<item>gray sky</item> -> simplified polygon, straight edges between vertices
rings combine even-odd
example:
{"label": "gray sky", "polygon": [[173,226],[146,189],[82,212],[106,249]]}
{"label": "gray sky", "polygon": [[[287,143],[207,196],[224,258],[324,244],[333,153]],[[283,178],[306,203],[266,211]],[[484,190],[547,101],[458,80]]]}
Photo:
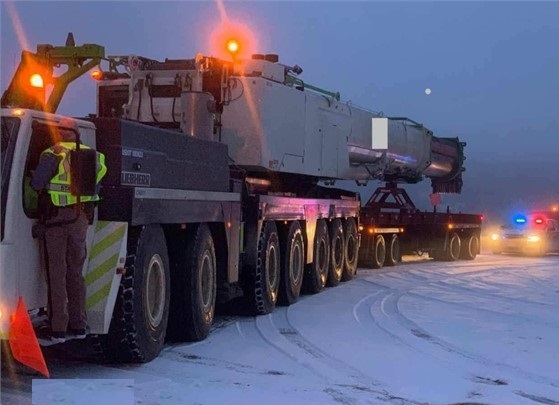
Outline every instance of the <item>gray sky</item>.
{"label": "gray sky", "polygon": [[[504,212],[538,203],[545,205],[559,200],[559,45],[559,2],[402,2],[258,1],[248,2],[233,1],[223,3],[229,19],[251,27],[260,53],[279,53],[281,62],[302,66],[304,81],[342,93],[342,99],[391,115],[405,115],[423,123],[439,136],[457,136],[467,143],[467,167],[463,195],[442,199],[454,207],[470,211]],[[156,59],[193,57],[197,52],[212,53],[209,36],[220,23],[220,14],[216,1],[149,2],[145,1],[121,2],[98,1],[50,2],[17,1],[11,3],[19,18],[29,49],[34,50],[37,43],[63,44],[69,31],[73,31],[77,44],[96,43],[105,46],[107,55],[136,54]],[[1,5],[1,88],[5,89],[18,61],[22,47],[9,5],[4,0]],[[95,85],[87,76],[74,84],[61,104],[59,112],[71,115],[83,115],[95,111]],[[408,191],[418,196],[418,206],[427,204],[428,182],[421,185],[408,186]],[[429,96],[424,93],[427,87],[433,91]]]}

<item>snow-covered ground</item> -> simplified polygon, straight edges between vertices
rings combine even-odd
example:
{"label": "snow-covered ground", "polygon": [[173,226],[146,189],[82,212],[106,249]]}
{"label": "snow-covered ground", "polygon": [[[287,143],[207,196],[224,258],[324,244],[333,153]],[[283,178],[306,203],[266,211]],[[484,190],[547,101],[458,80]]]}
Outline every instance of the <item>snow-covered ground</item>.
{"label": "snow-covered ground", "polygon": [[472,262],[442,263],[415,261],[379,271],[360,270],[356,279],[313,296],[305,296],[290,308],[278,308],[269,317],[219,317],[209,338],[201,343],[168,345],[156,360],[144,365],[106,366],[65,359],[51,353],[47,357],[52,377],[49,381],[26,373],[13,374],[3,368],[1,404],[129,404],[132,386],[135,404],[267,404],[430,404],[559,405],[559,257],[534,258],[482,255]]}

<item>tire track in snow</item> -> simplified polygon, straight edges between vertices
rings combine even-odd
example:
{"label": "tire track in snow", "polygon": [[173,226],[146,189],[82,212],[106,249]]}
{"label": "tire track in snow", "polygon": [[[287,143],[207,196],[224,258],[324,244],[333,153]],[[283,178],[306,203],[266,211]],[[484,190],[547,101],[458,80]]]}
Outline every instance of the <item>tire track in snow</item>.
{"label": "tire track in snow", "polygon": [[[448,280],[443,280],[436,282],[439,286],[450,289],[455,290],[459,290],[476,297],[492,299],[497,299],[503,301],[510,302],[516,304],[520,303],[528,305],[533,305],[543,307],[549,306],[549,304],[547,303],[524,299],[519,297],[520,298],[514,298],[509,296],[496,294],[490,291],[484,291],[480,289],[471,288],[461,285],[449,283]],[[490,284],[484,283],[488,286]],[[501,292],[504,288],[500,290]]]}
{"label": "tire track in snow", "polygon": [[[298,337],[299,333],[296,329],[288,327],[282,329],[278,328],[274,322],[274,315],[277,317],[279,313],[283,312],[285,317],[286,308],[277,308],[272,314],[256,317],[254,321],[254,326],[263,341],[279,352],[293,361],[298,363],[317,376],[326,381],[331,380],[346,383],[351,383],[352,377],[346,375],[338,368],[330,362],[327,356],[316,346],[304,341]],[[243,332],[247,334],[246,327],[249,324],[243,324]]]}
{"label": "tire track in snow", "polygon": [[345,376],[349,376],[352,381],[357,381],[364,386],[375,386],[379,384],[373,380],[372,377],[362,372],[358,369],[339,359],[331,355],[309,340],[305,338],[289,319],[289,312],[288,309],[274,312],[272,318],[274,325],[277,329],[291,344],[300,348],[311,355],[316,357],[330,368],[342,372]]}
{"label": "tire track in snow", "polygon": [[175,362],[201,366],[211,368],[226,369],[239,374],[256,375],[280,375],[289,374],[289,373],[261,368],[257,368],[249,365],[217,358],[197,355],[189,353],[183,348],[179,351],[174,349],[170,350],[163,350],[158,357]]}
{"label": "tire track in snow", "polygon": [[[436,302],[445,304],[474,311],[496,315],[503,317],[520,320],[523,322],[538,324],[557,329],[559,325],[552,324],[547,321],[528,316],[509,313],[494,310],[487,307],[480,308],[460,302],[449,301],[442,298],[431,297],[421,293],[412,292],[410,291],[407,295],[422,299],[426,301]],[[501,298],[497,296],[488,297],[481,294],[468,294],[474,298],[486,298],[495,300]],[[441,284],[436,284],[442,287],[452,290],[455,289]],[[516,303],[521,303],[524,301],[520,300]],[[508,302],[512,302],[509,298]]]}
{"label": "tire track in snow", "polygon": [[[461,264],[460,267],[484,267],[484,268],[472,271],[454,272],[450,272],[432,271],[415,269],[406,271],[404,274],[395,269],[380,271],[376,271],[371,274],[358,279],[358,281],[368,283],[386,289],[393,288],[384,284],[393,281],[402,284],[398,286],[399,289],[406,288],[409,290],[424,285],[428,285],[439,282],[443,282],[452,279],[504,270],[515,270],[518,266],[499,266],[491,265],[491,266],[480,264],[476,266],[472,265],[466,266]],[[450,266],[442,266],[437,270],[454,269]],[[410,274],[414,279],[410,280]]]}
{"label": "tire track in snow", "polygon": [[[471,274],[489,271],[489,269],[473,272],[468,272],[450,275],[450,277],[440,277],[434,280],[413,285],[409,285],[402,288],[389,288],[367,280],[363,281],[385,288],[381,294],[364,300],[358,305],[362,307],[355,310],[362,325],[368,314],[374,326],[378,328],[409,349],[437,359],[452,368],[453,357],[458,356],[472,363],[468,368],[475,369],[478,364],[488,367],[500,368],[513,377],[518,376],[540,384],[547,384],[558,387],[559,381],[543,376],[525,371],[509,364],[495,361],[467,351],[431,334],[401,313],[398,304],[401,298],[406,295],[414,288],[426,285],[435,284],[448,279]],[[434,353],[431,349],[434,345],[440,350]],[[424,298],[423,296],[411,293],[420,298]]]}
{"label": "tire track in snow", "polygon": [[[289,308],[276,308],[274,312],[268,315],[255,317],[254,324],[247,322],[242,323],[242,334],[249,340],[254,339],[254,333],[258,333],[261,339],[277,351],[293,361],[296,362],[321,379],[329,386],[323,390],[336,401],[345,404],[378,404],[378,400],[384,402],[402,405],[419,405],[420,403],[416,401],[392,395],[380,386],[373,378],[354,367],[330,355],[317,345],[305,338],[289,319]],[[255,330],[251,330],[250,326],[254,326]]]}

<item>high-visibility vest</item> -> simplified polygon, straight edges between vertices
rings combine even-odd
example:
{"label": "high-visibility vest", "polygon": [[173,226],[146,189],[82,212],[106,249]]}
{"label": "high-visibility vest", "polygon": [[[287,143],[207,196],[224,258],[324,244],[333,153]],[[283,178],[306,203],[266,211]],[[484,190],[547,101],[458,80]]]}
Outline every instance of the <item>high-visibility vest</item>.
{"label": "high-visibility vest", "polygon": [[[77,196],[72,195],[70,187],[71,179],[69,152],[76,149],[76,142],[60,142],[42,152],[42,154],[51,154],[61,158],[59,162],[57,172],[46,187],[47,191],[51,198],[52,203],[56,206],[69,206],[77,203]],[[107,171],[104,153],[96,152],[97,159],[96,170],[96,184],[98,185]],[[80,196],[80,202],[91,202],[101,200],[97,194],[90,196]],[[85,145],[80,144],[80,149],[91,149]]]}

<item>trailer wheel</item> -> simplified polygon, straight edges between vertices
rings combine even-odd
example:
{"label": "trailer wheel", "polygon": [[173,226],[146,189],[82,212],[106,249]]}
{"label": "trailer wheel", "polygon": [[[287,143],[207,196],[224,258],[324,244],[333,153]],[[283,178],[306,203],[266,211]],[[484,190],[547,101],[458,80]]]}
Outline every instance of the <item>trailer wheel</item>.
{"label": "trailer wheel", "polygon": [[344,268],[344,236],[342,223],[340,219],[336,218],[331,222],[329,231],[330,231],[329,235],[331,247],[330,249],[331,253],[328,280],[328,285],[333,286],[333,287],[338,285],[341,279]]}
{"label": "trailer wheel", "polygon": [[306,270],[304,280],[305,290],[311,294],[315,294],[323,290],[326,284],[330,265],[330,244],[329,240],[328,227],[324,219],[319,219],[317,223],[313,248],[314,249],[313,262],[306,266]]}
{"label": "trailer wheel", "polygon": [[460,255],[461,249],[461,241],[459,235],[455,233],[452,233],[449,238],[447,247],[445,253],[445,260],[450,261],[454,261],[458,260]]}
{"label": "trailer wheel", "polygon": [[394,266],[401,261],[401,257],[400,244],[399,238],[397,234],[393,234],[390,239],[387,246],[385,258],[384,263],[385,266]]}
{"label": "trailer wheel", "polygon": [[374,240],[373,247],[372,251],[370,252],[371,256],[371,267],[375,269],[379,269],[383,267],[385,261],[386,253],[386,243],[383,235],[376,235]]}
{"label": "trailer wheel", "polygon": [[344,242],[344,267],[341,280],[346,281],[353,279],[357,270],[359,251],[359,238],[356,223],[354,218],[348,218],[345,222],[343,231],[345,239]]}
{"label": "trailer wheel", "polygon": [[267,221],[263,224],[258,243],[257,261],[253,277],[249,287],[249,304],[254,313],[258,315],[268,314],[274,310],[277,301],[280,279],[280,248],[278,234],[276,225],[274,221]]}
{"label": "trailer wheel", "polygon": [[173,261],[175,266],[172,277],[171,311],[169,329],[169,338],[174,341],[199,341],[205,339],[209,334],[214,317],[216,297],[216,257],[214,243],[210,230],[206,224],[202,224],[188,232],[184,252],[178,252]]}
{"label": "trailer wheel", "polygon": [[367,268],[378,269],[382,268],[386,260],[386,242],[382,234],[377,234],[375,235],[366,235],[362,243],[360,254],[361,265]]}
{"label": "trailer wheel", "polygon": [[304,268],[305,264],[304,253],[304,242],[301,227],[298,221],[292,221],[287,234],[282,236],[280,241],[281,263],[281,272],[279,292],[278,303],[285,306],[290,305],[297,301],[300,294],[303,281]]}
{"label": "trailer wheel", "polygon": [[479,248],[479,238],[475,235],[470,235],[461,246],[460,259],[467,260],[474,260],[478,254]]}
{"label": "trailer wheel", "polygon": [[126,272],[122,278],[120,287],[108,335],[101,342],[108,359],[120,362],[148,362],[157,357],[163,346],[168,322],[170,298],[170,273],[169,262],[165,238],[162,228],[158,225],[146,225],[145,227],[131,230],[128,242],[128,249],[129,255],[126,262]]}

